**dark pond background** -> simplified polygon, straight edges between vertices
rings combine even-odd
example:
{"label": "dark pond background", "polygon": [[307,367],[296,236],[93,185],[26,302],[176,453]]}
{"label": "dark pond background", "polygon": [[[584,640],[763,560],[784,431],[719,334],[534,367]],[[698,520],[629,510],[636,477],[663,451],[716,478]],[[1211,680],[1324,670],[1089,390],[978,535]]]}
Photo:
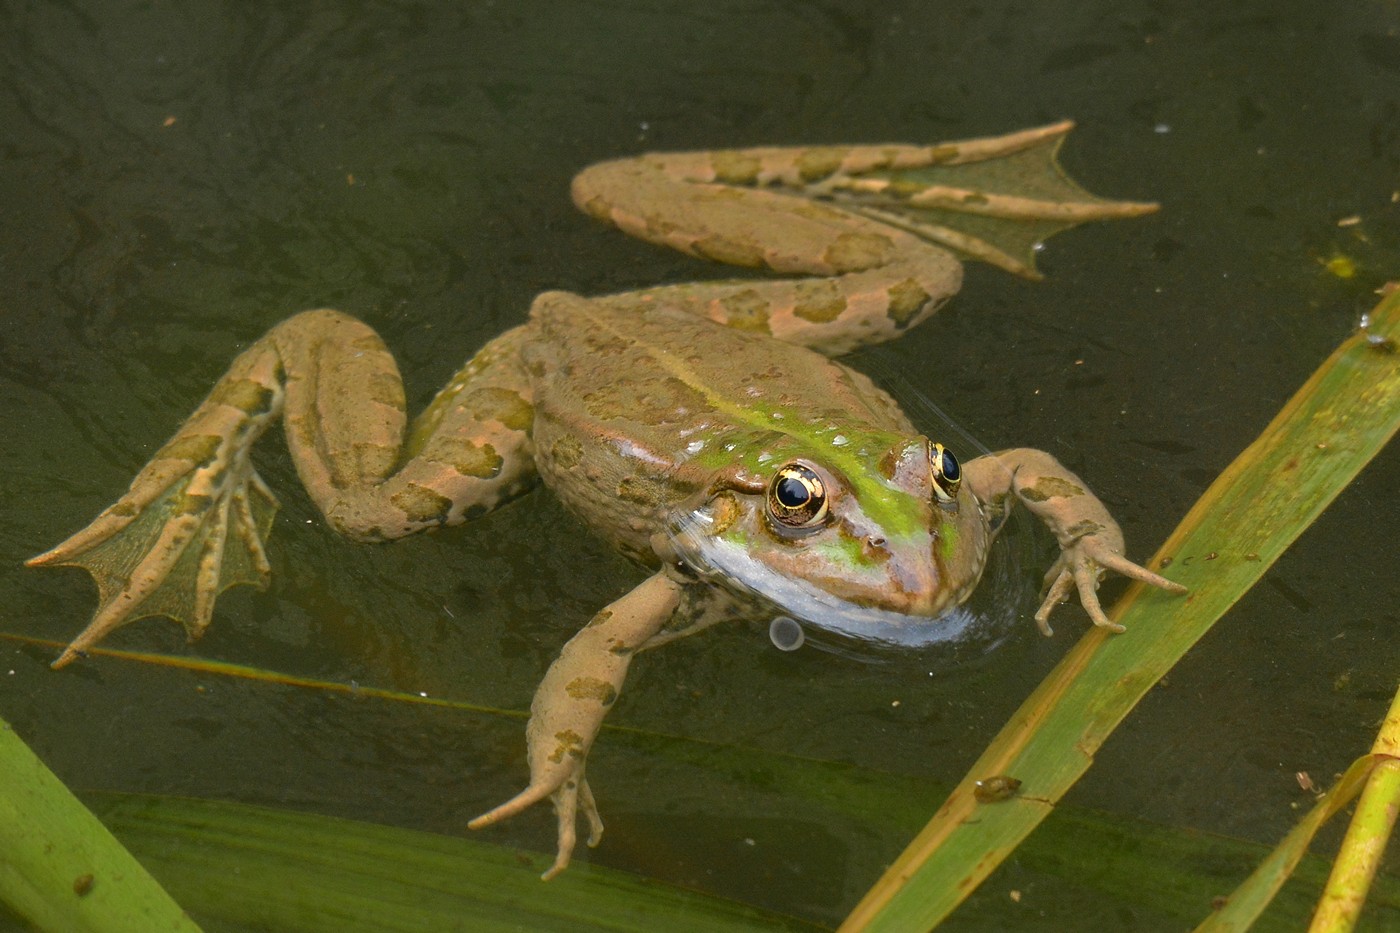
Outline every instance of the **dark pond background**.
{"label": "dark pond background", "polygon": [[[581,165],[650,148],[957,139],[1075,117],[1063,164],[1098,194],[1162,201],[1158,216],[1061,235],[1041,255],[1045,284],[975,267],[953,306],[881,354],[885,365],[937,400],[988,446],[1043,446],[1085,476],[1123,522],[1132,556],[1143,559],[1374,301],[1371,290],[1400,267],[1400,9],[1392,2],[900,2],[560,2],[518,3],[0,3],[0,630],[59,640],[75,634],[94,608],[93,587],[79,571],[24,571],[19,562],[70,534],[116,497],[241,348],[293,311],[328,304],[364,317],[393,347],[419,406],[484,339],[522,320],[532,296],[550,287],[593,293],[729,273],[629,240],[573,212],[566,186]],[[1124,724],[1069,801],[1110,812],[1272,843],[1309,801],[1294,773],[1325,783],[1368,747],[1396,684],[1400,450],[1388,449]],[[177,627],[152,619],[120,631],[108,645],[199,655],[293,673],[525,709],[546,665],[572,630],[640,577],[542,492],[465,527],[384,547],[344,543],[323,528],[276,440],[260,451],[263,474],[284,500],[271,548],[273,588],[226,593],[207,637],[191,650]],[[227,797],[459,834],[467,818],[513,793],[524,779],[522,724],[93,659],[54,674],[46,650],[0,641],[0,714],[73,787]],[[758,629],[723,627],[641,659],[612,722],[700,740],[952,782],[1088,623],[1078,609],[1063,609],[1053,640],[1037,635],[1028,619],[997,652],[952,668],[917,654],[877,666],[811,650],[780,655]],[[603,736],[590,768],[610,834],[590,858],[834,924],[912,833],[815,818],[774,786],[722,792],[705,772],[624,752]],[[1181,925],[1011,862],[952,926],[1173,930]],[[553,820],[542,808],[488,837],[528,851],[553,850]],[[1350,280],[1326,268],[1339,255],[1359,264]]]}

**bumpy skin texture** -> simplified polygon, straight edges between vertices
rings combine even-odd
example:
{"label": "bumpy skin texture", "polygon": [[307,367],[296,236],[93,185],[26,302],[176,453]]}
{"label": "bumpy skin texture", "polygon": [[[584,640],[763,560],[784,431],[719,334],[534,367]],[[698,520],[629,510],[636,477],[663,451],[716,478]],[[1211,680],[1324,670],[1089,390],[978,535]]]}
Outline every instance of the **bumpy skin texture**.
{"label": "bumpy skin texture", "polygon": [[[279,418],[301,480],[332,528],[358,540],[383,541],[470,519],[520,492],[537,476],[593,529],[655,572],[605,609],[566,644],[537,691],[527,732],[531,778],[525,792],[470,823],[484,827],[549,797],[557,810],[560,847],[546,878],[567,866],[581,814],[596,845],[603,829],[585,773],[586,756],[636,654],[759,604],[811,620],[848,615],[890,626],[936,625],[939,612],[965,599],[979,580],[990,540],[1011,502],[1020,500],[1045,522],[1063,547],[1036,620],[1047,634],[1049,611],[1075,589],[1095,624],[1108,625],[1094,592],[1107,568],[1167,589],[1181,588],[1124,559],[1119,527],[1079,478],[1039,450],[1009,450],[956,468],[869,379],[825,356],[896,337],[931,314],[960,287],[961,266],[948,247],[1025,275],[1032,271],[997,241],[959,229],[957,211],[976,218],[969,226],[1027,225],[1041,236],[1085,220],[1135,216],[1153,206],[1101,201],[1060,175],[1052,157],[1068,123],[996,138],[938,145],[761,149],[645,156],[586,168],[574,181],[573,198],[584,211],[633,235],[701,257],[798,276],[669,286],[589,299],[563,292],[541,294],[526,323],[491,341],[467,363],[410,426],[398,367],[375,332],[334,310],[307,311],[281,323],[239,356],[208,397],[114,504],[85,529],[29,563],[82,565],[100,585],[99,610],[54,665],[66,665],[120,624],[149,615],[169,615],[196,637],[208,626],[217,594],[235,583],[266,584],[270,569],[262,547],[277,502],[250,465],[249,450]],[[985,189],[977,178],[1004,180],[1014,163],[1038,196]],[[795,470],[811,497],[792,506],[777,479]]]}

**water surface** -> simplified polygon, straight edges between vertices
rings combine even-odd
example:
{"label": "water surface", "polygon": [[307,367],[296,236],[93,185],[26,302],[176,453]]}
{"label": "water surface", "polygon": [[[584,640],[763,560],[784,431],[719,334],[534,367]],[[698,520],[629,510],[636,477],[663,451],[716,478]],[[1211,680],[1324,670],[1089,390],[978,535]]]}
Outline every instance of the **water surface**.
{"label": "water surface", "polygon": [[[112,500],[241,349],[290,312],[329,304],[363,317],[386,337],[421,405],[477,345],[523,318],[532,296],[549,287],[592,293],[728,273],[600,229],[567,203],[568,178],[583,164],[639,151],[818,142],[936,141],[1077,118],[1063,162],[1098,194],[1163,202],[1158,216],[1060,236],[1043,251],[1040,285],[978,267],[951,308],[889,348],[885,360],[991,447],[1043,446],[1086,477],[1123,523],[1132,556],[1142,560],[1372,303],[1371,289],[1400,268],[1400,15],[1393,5],[1247,1],[1218,7],[1178,2],[568,3],[0,4],[0,470],[3,630],[54,639],[71,637],[93,611],[93,589],[80,573],[23,571],[18,562],[68,535]],[[1325,783],[1367,747],[1396,683],[1400,453],[1384,454],[1125,724],[1069,799],[1120,814],[1273,842],[1309,801],[1294,773]],[[284,501],[271,548],[274,587],[226,593],[207,637],[191,650],[176,627],[153,619],[123,629],[110,642],[522,709],[567,634],[640,577],[540,492],[465,527],[388,546],[350,545],[324,530],[277,440],[263,445],[260,468]],[[0,644],[0,714],[75,787],[228,797],[450,832],[517,789],[525,774],[521,726],[93,660],[53,674],[43,650]],[[1087,624],[1081,612],[1065,609],[1050,640],[1027,619],[996,652],[949,669],[917,654],[876,666],[812,650],[778,653],[760,628],[719,628],[639,661],[613,720],[638,728],[952,782]],[[719,796],[705,771],[610,749],[605,735],[590,768],[610,834],[589,858],[829,922],[839,919],[910,835],[813,816],[775,787]],[[1033,874],[1012,861],[954,924],[1069,929],[1177,929],[1148,910]],[[490,837],[535,852],[553,849],[552,818],[539,811]],[[1341,280],[1324,265],[1341,254],[1359,262],[1358,276]]]}

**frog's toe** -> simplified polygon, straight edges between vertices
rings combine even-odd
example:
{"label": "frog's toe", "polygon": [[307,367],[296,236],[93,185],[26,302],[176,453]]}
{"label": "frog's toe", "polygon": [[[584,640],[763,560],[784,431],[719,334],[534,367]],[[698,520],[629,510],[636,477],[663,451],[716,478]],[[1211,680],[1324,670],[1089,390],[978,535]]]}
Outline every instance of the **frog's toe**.
{"label": "frog's toe", "polygon": [[1188,591],[1187,587],[1163,577],[1129,560],[1115,552],[1104,550],[1091,556],[1100,566],[1175,594],[1184,594]]}
{"label": "frog's toe", "polygon": [[1053,636],[1053,631],[1048,620],[1054,609],[1066,601],[1074,585],[1073,575],[1066,569],[1061,569],[1061,562],[1057,562],[1046,577],[1047,590],[1042,602],[1034,617],[1040,631],[1045,637]]}
{"label": "frog's toe", "polygon": [[555,877],[569,865],[577,840],[576,822],[580,809],[589,824],[588,847],[596,847],[601,840],[603,828],[592,793],[585,779],[581,775],[565,782],[552,796],[558,822],[558,844],[556,857],[552,865],[541,875],[541,879],[547,881]]}
{"label": "frog's toe", "polygon": [[550,796],[555,789],[548,785],[532,783],[524,790],[506,802],[470,820],[467,826],[474,831],[502,821],[516,815],[536,803]]}
{"label": "frog's toe", "polygon": [[594,848],[600,843],[604,828],[590,787],[582,774],[577,774],[556,785],[552,783],[533,783],[519,794],[495,808],[471,820],[468,825],[471,830],[480,829],[511,817],[547,798],[552,800],[557,815],[558,829],[558,844],[556,857],[550,868],[541,875],[543,880],[550,880],[568,867],[577,842],[576,818],[581,814],[589,825],[589,834],[585,844]]}
{"label": "frog's toe", "polygon": [[247,462],[239,461],[229,468],[211,462],[183,472],[158,457],[137,479],[130,492],[84,529],[56,547],[25,562],[27,566],[78,566],[91,573],[99,588],[99,608],[88,625],[51,666],[62,668],[119,626],[139,618],[160,615],[181,622],[192,642],[208,627],[217,595],[240,582],[265,588],[272,572],[263,546],[277,508],[277,500]]}
{"label": "frog's toe", "polygon": [[591,788],[587,781],[581,778],[579,789],[579,806],[582,813],[589,824],[589,836],[586,843],[589,848],[595,848],[601,843],[604,828]]}
{"label": "frog's toe", "polygon": [[1125,631],[1125,627],[1108,619],[1097,596],[1098,583],[1102,570],[1087,561],[1076,563],[1073,574],[1073,582],[1079,593],[1081,604],[1095,625],[1120,634]]}
{"label": "frog's toe", "polygon": [[1097,594],[1099,581],[1105,571],[1112,571],[1176,594],[1188,592],[1186,588],[1128,560],[1106,542],[1090,536],[1078,540],[1064,551],[1046,576],[1047,593],[1034,618],[1044,635],[1052,634],[1047,620],[1054,608],[1068,599],[1071,592],[1077,590],[1081,604],[1096,626],[1120,633],[1126,629],[1106,616]]}

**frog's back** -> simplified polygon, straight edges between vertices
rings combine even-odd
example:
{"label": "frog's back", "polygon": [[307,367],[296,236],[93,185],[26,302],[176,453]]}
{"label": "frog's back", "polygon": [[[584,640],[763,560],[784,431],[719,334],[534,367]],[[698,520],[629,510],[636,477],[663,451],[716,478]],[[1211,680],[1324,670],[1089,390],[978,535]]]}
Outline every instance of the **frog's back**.
{"label": "frog's back", "polygon": [[766,445],[776,454],[824,434],[830,437],[861,431],[910,435],[914,431],[895,402],[862,375],[809,349],[711,322],[680,310],[646,304],[636,297],[591,299],[558,292],[541,295],[532,309],[533,336],[523,354],[533,382],[536,417],[533,435],[540,474],[566,505],[606,532],[626,551],[645,559],[648,539],[661,515],[707,484],[719,469],[761,456]]}

